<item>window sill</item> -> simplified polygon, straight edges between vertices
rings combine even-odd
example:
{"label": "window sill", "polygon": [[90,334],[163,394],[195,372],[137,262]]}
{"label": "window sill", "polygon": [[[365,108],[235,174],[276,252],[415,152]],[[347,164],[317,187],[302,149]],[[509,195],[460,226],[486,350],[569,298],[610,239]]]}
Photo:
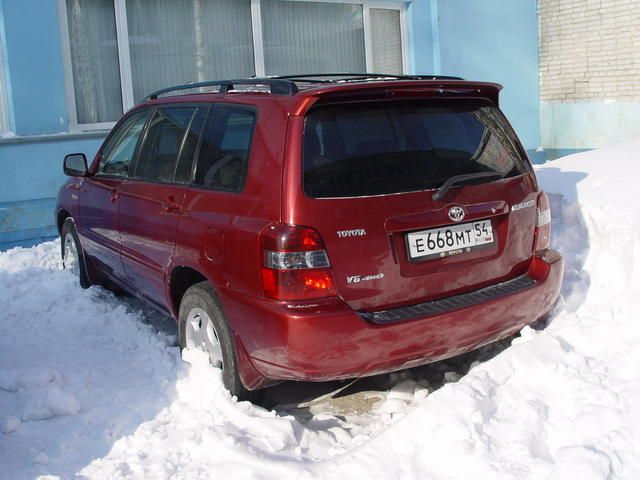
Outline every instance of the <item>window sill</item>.
{"label": "window sill", "polygon": [[31,135],[21,135],[6,137],[0,137],[0,145],[11,144],[20,144],[44,142],[59,141],[64,141],[80,139],[98,139],[105,138],[109,132],[109,128],[104,130],[100,130],[79,132],[65,132],[53,134]]}

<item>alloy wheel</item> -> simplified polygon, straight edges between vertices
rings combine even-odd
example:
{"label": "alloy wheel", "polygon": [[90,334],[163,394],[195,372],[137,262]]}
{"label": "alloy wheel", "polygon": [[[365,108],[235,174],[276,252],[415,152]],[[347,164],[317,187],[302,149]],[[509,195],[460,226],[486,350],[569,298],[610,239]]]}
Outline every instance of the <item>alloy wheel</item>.
{"label": "alloy wheel", "polygon": [[64,248],[63,263],[64,269],[69,270],[74,276],[79,276],[80,272],[79,263],[79,256],[77,246],[74,238],[72,234],[66,234],[64,241]]}
{"label": "alloy wheel", "polygon": [[212,321],[208,314],[202,308],[193,308],[189,313],[185,327],[185,342],[187,348],[198,348],[208,353],[210,359],[210,363],[215,367],[223,368],[223,360],[222,351],[218,336]]}

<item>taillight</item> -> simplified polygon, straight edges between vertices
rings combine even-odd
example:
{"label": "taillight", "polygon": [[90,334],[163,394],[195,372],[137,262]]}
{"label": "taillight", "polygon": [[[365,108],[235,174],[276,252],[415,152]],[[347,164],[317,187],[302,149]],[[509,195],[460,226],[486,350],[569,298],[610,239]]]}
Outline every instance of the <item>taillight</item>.
{"label": "taillight", "polygon": [[548,197],[543,191],[538,197],[537,206],[536,224],[535,233],[534,252],[538,253],[548,249],[550,245],[551,229],[551,214]]}
{"label": "taillight", "polygon": [[333,277],[328,257],[322,239],[317,231],[308,227],[296,226],[281,224],[272,224],[261,233],[261,246],[263,262],[261,266],[261,276],[263,289],[266,296],[280,300],[301,300],[332,296],[336,295]]}

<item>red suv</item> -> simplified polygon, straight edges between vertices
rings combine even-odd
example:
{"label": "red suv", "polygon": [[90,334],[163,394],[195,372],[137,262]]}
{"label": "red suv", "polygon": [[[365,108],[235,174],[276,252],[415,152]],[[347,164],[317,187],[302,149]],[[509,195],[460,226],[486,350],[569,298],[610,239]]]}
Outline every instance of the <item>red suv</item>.
{"label": "red suv", "polygon": [[499,85],[445,77],[391,76],[364,74],[346,74],[245,79],[182,85],[155,92],[119,120],[89,166],[83,154],[67,155],[63,169],[70,178],[59,190],[56,213],[65,267],[78,275],[81,285],[104,284],[122,287],[178,320],[180,347],[207,350],[212,363],[222,368],[224,381],[231,393],[245,399],[252,391],[283,380],[321,381],[357,377],[403,369],[450,357],[505,337],[547,314],[558,297],[563,268],[561,255],[549,248],[550,214],[548,199],[540,189],[524,150],[498,106]]}

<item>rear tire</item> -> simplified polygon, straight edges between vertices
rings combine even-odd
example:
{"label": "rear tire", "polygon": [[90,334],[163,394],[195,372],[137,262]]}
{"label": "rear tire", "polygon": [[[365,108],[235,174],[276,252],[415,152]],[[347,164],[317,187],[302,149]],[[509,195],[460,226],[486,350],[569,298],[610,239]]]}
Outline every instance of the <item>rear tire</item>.
{"label": "rear tire", "polygon": [[69,217],[64,222],[61,232],[61,254],[64,269],[69,271],[78,277],[80,286],[85,289],[91,286],[87,273],[86,266],[84,259],[84,255],[73,219]]}
{"label": "rear tire", "polygon": [[259,391],[248,391],[242,383],[239,373],[235,342],[218,299],[211,285],[207,282],[200,282],[188,288],[181,300],[179,311],[179,342],[181,351],[187,348],[198,348],[209,354],[210,363],[214,366],[221,368],[224,385],[239,401],[247,400],[254,401],[259,397]]}

